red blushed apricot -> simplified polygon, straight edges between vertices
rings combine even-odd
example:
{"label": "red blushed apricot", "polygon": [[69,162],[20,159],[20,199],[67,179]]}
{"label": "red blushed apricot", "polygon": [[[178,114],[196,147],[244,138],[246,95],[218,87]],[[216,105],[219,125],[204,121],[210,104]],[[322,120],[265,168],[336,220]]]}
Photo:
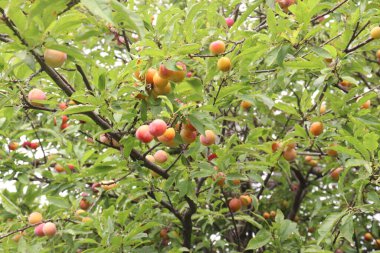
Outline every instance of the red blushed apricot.
{"label": "red blushed apricot", "polygon": [[373,239],[373,237],[371,233],[368,232],[364,234],[364,239],[369,242],[371,242]]}
{"label": "red blushed apricot", "polygon": [[297,155],[297,153],[295,149],[293,148],[287,148],[287,149],[283,151],[283,157],[288,161],[292,161],[296,159]]}
{"label": "red blushed apricot", "polygon": [[153,78],[157,71],[158,70],[152,69],[154,68],[149,68],[145,74],[145,82],[148,84],[153,84]]}
{"label": "red blushed apricot", "polygon": [[154,157],[155,161],[158,163],[162,163],[166,162],[168,158],[168,154],[164,151],[162,150],[160,150],[156,152],[153,157]]}
{"label": "red blushed apricot", "polygon": [[[326,152],[328,155],[334,157],[338,155],[338,152],[336,150],[328,149]],[[330,147],[337,146],[337,144],[331,144]]]}
{"label": "red blushed apricot", "polygon": [[234,179],[233,181],[232,179],[232,183],[235,187],[236,186],[240,185],[241,181],[238,179]]}
{"label": "red blushed apricot", "polygon": [[169,82],[165,87],[161,89],[155,86],[153,86],[153,95],[155,98],[161,95],[166,95],[170,93],[171,91],[171,85]]}
{"label": "red blushed apricot", "polygon": [[208,156],[208,161],[212,161],[214,159],[218,157],[217,154],[213,153]]}
{"label": "red blushed apricot", "polygon": [[234,19],[229,17],[227,18],[225,18],[226,24],[229,28],[233,26],[234,22]]}
{"label": "red blushed apricot", "polygon": [[45,224],[43,223],[38,225],[37,225],[34,230],[34,234],[39,237],[41,237],[45,236],[43,229],[43,228]]}
{"label": "red blushed apricot", "polygon": [[28,94],[28,99],[31,104],[36,106],[40,106],[42,105],[37,102],[35,101],[39,101],[46,100],[46,93],[39,89],[32,89]]}
{"label": "red blushed apricot", "polygon": [[150,155],[147,155],[145,158],[152,163],[155,163],[155,159],[154,156]]}
{"label": "red blushed apricot", "polygon": [[59,103],[58,107],[60,108],[58,109],[64,110],[68,108],[68,106],[65,102],[61,102],[62,103]]}
{"label": "red blushed apricot", "polygon": [[380,56],[380,48],[378,51],[377,49],[376,56],[379,60]]}
{"label": "red blushed apricot", "polygon": [[20,145],[16,142],[10,142],[8,145],[9,150],[13,151],[17,149],[19,146]]}
{"label": "red blushed apricot", "polygon": [[174,82],[182,82],[186,75],[186,65],[182,62],[177,62],[176,64],[176,68],[179,70],[171,70],[167,68],[166,67],[164,64],[161,64],[159,70],[159,74],[162,78],[167,79]]}
{"label": "red blushed apricot", "polygon": [[162,229],[161,229],[160,233],[160,237],[163,239],[169,239],[168,232],[169,231],[168,228],[164,228]]}
{"label": "red blushed apricot", "polygon": [[320,122],[315,122],[311,124],[310,129],[311,130],[309,130],[311,134],[315,136],[319,136],[323,131],[324,128],[322,123]]}
{"label": "red blushed apricot", "polygon": [[369,100],[367,100],[367,101],[363,103],[360,107],[362,109],[369,109],[371,105],[371,101]]}
{"label": "red blushed apricot", "polygon": [[305,156],[305,158],[304,158],[307,163],[308,163],[313,160],[313,157],[311,156]]}
{"label": "red blushed apricot", "polygon": [[149,126],[147,125],[141,125],[137,130],[135,134],[136,138],[140,140],[140,141],[144,143],[148,143],[152,141],[154,137],[154,136],[150,134],[149,130]]}
{"label": "red blushed apricot", "polygon": [[223,41],[219,40],[212,42],[209,47],[210,52],[215,55],[221,54],[225,52],[225,43]]}
{"label": "red blushed apricot", "polygon": [[157,119],[153,121],[149,124],[149,133],[154,136],[157,137],[162,135],[166,132],[167,128],[167,126],[166,122],[160,119]]}
{"label": "red blushed apricot", "polygon": [[90,209],[89,208],[91,205],[91,203],[85,199],[81,199],[80,203],[79,204],[80,208],[84,210]]}
{"label": "red blushed apricot", "polygon": [[169,143],[174,140],[175,136],[175,132],[174,128],[169,128],[167,129],[166,129],[165,133],[162,135],[156,138],[161,142],[164,143]]}
{"label": "red blushed apricot", "polygon": [[184,129],[181,129],[180,135],[184,143],[185,142],[186,144],[190,144],[195,141],[197,136],[197,132],[195,131],[190,130],[186,128],[182,128]]}
{"label": "red blushed apricot", "polygon": [[60,164],[56,163],[58,164],[55,164],[54,168],[56,172],[61,173],[65,171],[64,167]]}
{"label": "red blushed apricot", "polygon": [[351,85],[351,83],[350,82],[346,80],[342,80],[339,84],[343,87],[345,88],[349,88]]}
{"label": "red blushed apricot", "polygon": [[55,235],[57,231],[56,225],[55,224],[51,222],[46,222],[48,223],[44,224],[43,228],[43,232],[46,236],[51,237]]}
{"label": "red blushed apricot", "polygon": [[[226,175],[222,172],[218,172],[214,177],[213,175],[213,180],[216,181],[216,184],[221,187],[223,187],[225,185]],[[213,168],[217,170],[217,167],[215,167]]]}
{"label": "red blushed apricot", "polygon": [[276,0],[276,1],[280,6],[282,9],[287,10],[288,10],[288,7],[296,3],[296,0]]}
{"label": "red blushed apricot", "polygon": [[75,166],[73,164],[69,164],[67,165],[70,170],[73,171],[75,170]]}
{"label": "red blushed apricot", "polygon": [[245,206],[249,206],[252,202],[252,198],[250,196],[246,195],[241,195],[239,199],[240,199],[242,205]]}
{"label": "red blushed apricot", "polygon": [[161,77],[158,72],[156,72],[153,78],[153,85],[158,88],[161,89],[162,89],[168,84],[169,80]]}
{"label": "red blushed apricot", "polygon": [[228,72],[231,68],[231,60],[227,57],[222,57],[218,60],[217,65],[218,69],[223,72]]}
{"label": "red blushed apricot", "polygon": [[232,212],[236,212],[240,210],[242,206],[242,204],[240,200],[241,199],[235,198],[234,198],[230,200],[228,206],[229,204],[229,207]]}
{"label": "red blushed apricot", "polygon": [[243,100],[240,105],[240,107],[244,110],[249,110],[251,108],[252,104],[251,102]]}
{"label": "red blushed apricot", "polygon": [[37,142],[31,142],[29,146],[30,148],[35,150],[36,149],[39,147],[39,143]]}
{"label": "red blushed apricot", "polygon": [[63,65],[67,58],[67,54],[63,52],[56,50],[50,49],[46,49],[44,52],[44,59],[46,64],[50,67],[55,68],[60,67]]}
{"label": "red blushed apricot", "polygon": [[201,135],[200,138],[200,140],[201,144],[205,146],[209,146],[215,144],[216,138],[216,137],[215,133],[211,130],[206,130],[205,133],[205,135]]}
{"label": "red blushed apricot", "polygon": [[275,218],[277,214],[276,211],[270,211],[270,214],[271,218]]}
{"label": "red blushed apricot", "polygon": [[281,143],[279,142],[273,142],[271,148],[272,148],[272,152],[276,152],[281,146]]}
{"label": "red blushed apricot", "polygon": [[270,214],[271,213],[265,212],[263,214],[263,218],[265,219],[269,219],[271,217]]}
{"label": "red blushed apricot", "polygon": [[33,224],[31,225],[41,223],[43,219],[42,214],[38,212],[34,212],[30,214],[28,218],[28,219],[29,224]]}
{"label": "red blushed apricot", "polygon": [[338,181],[341,173],[343,170],[343,168],[341,167],[339,167],[335,169],[331,172],[330,177],[331,175],[331,177],[334,181]]}

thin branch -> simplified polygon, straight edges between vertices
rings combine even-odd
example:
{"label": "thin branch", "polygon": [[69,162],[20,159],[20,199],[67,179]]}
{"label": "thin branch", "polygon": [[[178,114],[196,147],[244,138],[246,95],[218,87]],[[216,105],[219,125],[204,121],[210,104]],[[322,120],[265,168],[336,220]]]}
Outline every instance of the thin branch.
{"label": "thin branch", "polygon": [[80,65],[76,64],[76,68],[82,77],[84,83],[86,87],[90,92],[93,96],[94,94],[94,90],[93,90],[89,81],[85,73],[84,72],[84,71]]}
{"label": "thin branch", "polygon": [[344,3],[348,2],[348,0],[344,0],[337,5],[331,9],[323,13],[322,14],[315,17],[311,19],[311,22],[314,22],[318,20],[318,19],[327,15],[334,12],[337,9],[341,7]]}
{"label": "thin branch", "polygon": [[223,189],[221,189],[225,202],[226,206],[227,206],[230,213],[234,229],[234,233],[237,241],[238,247],[238,251],[241,251],[241,245],[240,238],[236,223],[233,212],[229,206],[228,199],[226,194]]}
{"label": "thin branch", "polygon": [[173,168],[182,155],[183,154],[183,150],[182,150],[175,160],[173,162],[166,170],[168,172]]}

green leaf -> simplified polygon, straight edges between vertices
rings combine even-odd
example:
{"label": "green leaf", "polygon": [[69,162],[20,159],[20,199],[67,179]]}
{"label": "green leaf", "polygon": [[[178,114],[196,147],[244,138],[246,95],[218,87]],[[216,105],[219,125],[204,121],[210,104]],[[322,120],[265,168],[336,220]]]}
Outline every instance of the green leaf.
{"label": "green leaf", "polygon": [[256,235],[255,237],[250,240],[245,250],[254,250],[260,248],[264,246],[271,241],[272,237],[271,233],[268,231],[264,229],[261,229]]}
{"label": "green leaf", "polygon": [[58,114],[60,115],[64,115],[77,114],[87,112],[94,111],[96,108],[96,106],[90,105],[74,105],[69,107],[63,111]]}
{"label": "green leaf", "polygon": [[15,215],[17,215],[21,213],[21,211],[19,207],[17,206],[9,199],[2,193],[0,192],[1,203],[3,207],[6,211]]}

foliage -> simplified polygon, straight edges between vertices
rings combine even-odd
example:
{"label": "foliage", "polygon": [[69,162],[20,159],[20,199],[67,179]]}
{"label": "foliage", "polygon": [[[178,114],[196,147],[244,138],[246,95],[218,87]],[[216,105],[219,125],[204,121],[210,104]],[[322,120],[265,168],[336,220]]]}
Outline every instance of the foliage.
{"label": "foliage", "polygon": [[[92,0],[0,0],[0,136],[1,178],[4,186],[0,194],[1,203],[0,252],[333,252],[339,248],[347,252],[370,251],[380,247],[378,217],[380,208],[379,187],[379,141],[380,133],[378,81],[380,74],[376,53],[380,42],[369,37],[371,29],[380,23],[380,2],[368,0],[352,1],[304,0],[283,9],[273,0],[236,1],[232,0],[204,1],[150,0],[140,1]],[[172,92],[156,97],[151,90],[152,86],[139,79],[150,68],[158,69],[162,63],[170,70],[180,71],[177,61],[185,63],[189,76],[179,83],[171,82]],[[168,148],[157,140],[144,144],[135,138],[136,128],[160,118],[176,129],[175,144]],[[50,238],[33,236],[33,225],[28,225],[27,216],[34,211],[42,212],[44,219],[57,223],[58,234]],[[222,55],[231,58],[232,70],[221,73],[217,67],[218,55],[212,55],[209,50],[210,42],[224,40],[227,49]],[[46,48],[64,51],[68,58],[62,67],[54,69],[47,65],[42,56]],[[229,209],[228,201],[247,193],[253,202],[235,213]],[[181,141],[180,132],[190,122],[198,133],[197,140],[189,145]],[[169,160],[162,164],[151,163],[145,158],[161,148],[169,154]],[[216,144],[207,147],[201,144],[199,138],[207,130],[212,130],[219,136]],[[47,93],[47,100],[31,103],[26,96],[35,87]],[[288,162],[282,154],[290,143],[296,143],[297,158]],[[317,136],[308,133],[311,122],[323,122],[323,133]],[[76,213],[83,198],[91,204],[84,214]],[[23,141],[38,142],[39,148],[21,147]],[[336,181],[329,175],[337,167],[343,168]],[[373,233],[373,241],[365,241],[362,236],[367,232]],[[10,150],[8,144],[12,141],[21,144],[16,150]],[[68,127],[62,127],[63,114],[69,116]],[[20,230],[25,232],[19,241],[11,240]],[[232,17],[235,22],[230,28],[226,23],[225,17]],[[226,177],[224,186],[219,185],[221,171]],[[368,99],[372,104],[368,109],[360,107]],[[271,149],[274,142],[282,142],[277,151]],[[65,168],[60,174],[53,168],[58,164]],[[58,108],[58,103],[69,103],[64,111]],[[243,100],[253,105],[244,108],[239,105]],[[313,163],[305,162],[305,156],[312,156]],[[329,156],[332,149],[338,152],[338,156]],[[108,144],[100,140],[101,136],[108,138]],[[162,235],[163,229],[168,232],[168,237]],[[94,191],[94,183],[101,183]],[[216,153],[216,159],[207,158]]]}

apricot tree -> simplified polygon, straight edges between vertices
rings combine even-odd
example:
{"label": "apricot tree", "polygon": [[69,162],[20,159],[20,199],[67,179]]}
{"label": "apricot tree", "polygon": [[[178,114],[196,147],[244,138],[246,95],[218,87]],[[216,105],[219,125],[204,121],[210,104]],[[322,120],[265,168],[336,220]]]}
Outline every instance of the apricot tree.
{"label": "apricot tree", "polygon": [[119,0],[0,0],[0,169],[1,181],[0,244],[1,252],[324,252],[368,252],[380,248],[379,148],[380,126],[378,105],[380,101],[379,94],[380,2],[373,0],[297,0],[206,1],[148,0],[123,1]]}

